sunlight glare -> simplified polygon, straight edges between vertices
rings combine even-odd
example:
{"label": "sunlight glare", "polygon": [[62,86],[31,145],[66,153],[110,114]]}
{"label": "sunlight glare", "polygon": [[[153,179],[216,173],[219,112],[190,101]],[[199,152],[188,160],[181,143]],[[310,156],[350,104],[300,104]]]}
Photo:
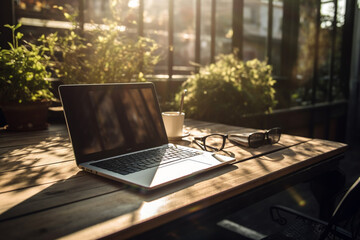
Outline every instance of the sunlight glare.
{"label": "sunlight glare", "polygon": [[139,0],[130,0],[128,4],[128,7],[131,8],[135,8],[139,7]]}
{"label": "sunlight glare", "polygon": [[296,201],[298,205],[302,207],[306,205],[306,202],[302,197],[293,187],[289,187],[287,190],[291,197]]}
{"label": "sunlight glare", "polygon": [[126,26],[121,25],[123,26],[118,26],[117,29],[122,32],[125,32],[127,28],[126,27]]}
{"label": "sunlight glare", "polygon": [[189,40],[191,36],[187,33],[183,33],[182,36],[183,39],[185,40]]}
{"label": "sunlight glare", "polygon": [[140,208],[139,215],[139,219],[142,219],[150,217],[154,215],[158,212],[161,207],[163,207],[166,201],[166,199],[162,198],[161,199],[150,202],[144,202]]}

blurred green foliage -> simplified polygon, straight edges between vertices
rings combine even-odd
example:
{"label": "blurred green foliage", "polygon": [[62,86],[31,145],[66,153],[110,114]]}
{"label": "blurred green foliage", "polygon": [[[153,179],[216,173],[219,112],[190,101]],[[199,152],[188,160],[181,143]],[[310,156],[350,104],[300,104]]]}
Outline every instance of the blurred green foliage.
{"label": "blurred green foliage", "polygon": [[148,38],[142,37],[129,36],[119,22],[104,19],[104,24],[93,24],[91,29],[85,30],[81,30],[78,22],[76,22],[76,16],[64,13],[65,17],[72,22],[74,27],[61,36],[57,33],[54,33],[42,38],[43,43],[51,50],[49,52],[53,60],[53,69],[57,76],[65,83],[97,83],[118,82],[145,81],[145,74],[151,73],[155,64],[159,61],[159,57],[154,53],[158,47],[154,41]]}
{"label": "blurred green foliage", "polygon": [[9,43],[10,49],[1,49],[0,54],[0,103],[4,104],[13,103],[23,103],[48,100],[50,100],[54,97],[50,91],[51,84],[45,79],[50,77],[50,73],[46,69],[49,63],[49,57],[44,53],[49,50],[44,46],[40,44],[39,46],[25,41],[20,42],[23,36],[23,34],[16,29],[21,28],[21,24],[16,25],[4,25],[12,31],[13,42]]}
{"label": "blurred green foliage", "polygon": [[246,115],[257,113],[270,113],[277,102],[275,99],[275,91],[273,87],[276,81],[272,77],[272,67],[265,62],[260,61],[256,59],[244,62],[236,58],[234,54],[219,55],[215,63],[201,68],[198,74],[194,74],[183,83],[181,91],[177,95],[177,103],[183,90],[187,88],[188,92],[184,102],[184,109],[187,117],[196,119],[219,122],[232,123],[238,122],[240,118]]}

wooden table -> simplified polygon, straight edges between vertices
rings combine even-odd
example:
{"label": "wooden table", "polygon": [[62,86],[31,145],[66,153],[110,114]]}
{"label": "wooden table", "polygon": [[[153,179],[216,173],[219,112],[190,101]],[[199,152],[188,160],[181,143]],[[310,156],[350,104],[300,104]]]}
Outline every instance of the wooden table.
{"label": "wooden table", "polygon": [[[47,239],[57,238],[78,239],[91,239],[109,236],[125,238],[137,235],[166,224],[171,224],[192,214],[209,209],[220,212],[233,211],[229,203],[237,198],[242,197],[244,204],[251,204],[253,200],[251,193],[256,192],[260,198],[283,186],[302,181],[322,171],[325,167],[343,154],[346,148],[345,144],[316,139],[292,136],[283,134],[279,143],[274,145],[268,145],[255,149],[236,146],[227,141],[226,150],[234,153],[238,161],[234,164],[199,175],[151,192],[140,192],[125,185],[84,172],[77,168],[65,125],[52,125],[45,131],[17,133],[0,132],[0,231],[3,239],[22,239],[26,238]],[[201,136],[211,133],[225,133],[230,130],[249,131],[248,129],[220,124],[190,120],[186,120],[186,129],[192,134],[180,144],[191,145],[192,136]],[[226,202],[226,207],[220,205]]]}

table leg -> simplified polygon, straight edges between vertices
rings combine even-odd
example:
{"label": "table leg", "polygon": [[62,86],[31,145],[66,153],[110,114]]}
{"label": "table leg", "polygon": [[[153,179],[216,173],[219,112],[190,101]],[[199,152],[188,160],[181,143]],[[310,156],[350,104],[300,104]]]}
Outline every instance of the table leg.
{"label": "table leg", "polygon": [[325,221],[329,220],[335,208],[335,207],[339,200],[339,195],[344,189],[346,178],[345,174],[338,170],[332,170],[334,171],[329,171],[322,174],[316,177],[310,181],[310,188],[312,192],[319,204],[319,218]]}

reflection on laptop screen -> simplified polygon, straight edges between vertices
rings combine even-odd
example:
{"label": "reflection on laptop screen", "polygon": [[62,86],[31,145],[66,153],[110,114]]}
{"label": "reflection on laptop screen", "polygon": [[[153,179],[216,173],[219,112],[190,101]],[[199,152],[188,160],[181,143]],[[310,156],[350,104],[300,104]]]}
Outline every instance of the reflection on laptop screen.
{"label": "reflection on laptop screen", "polygon": [[81,162],[103,158],[153,147],[159,146],[167,143],[166,133],[163,127],[157,100],[151,84],[142,84],[146,88],[131,87],[99,85],[93,86],[81,86],[61,90],[63,104],[69,127],[72,141],[77,160]]}

